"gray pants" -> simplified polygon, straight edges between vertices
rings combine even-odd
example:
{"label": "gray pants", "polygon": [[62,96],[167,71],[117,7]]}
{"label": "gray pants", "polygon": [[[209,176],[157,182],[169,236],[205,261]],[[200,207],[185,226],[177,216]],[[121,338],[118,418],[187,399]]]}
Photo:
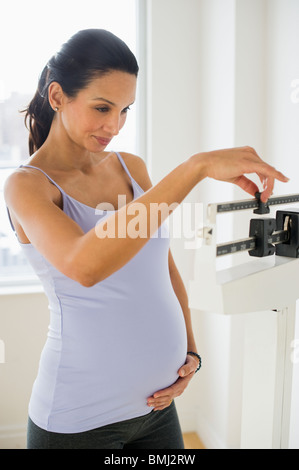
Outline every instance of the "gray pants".
{"label": "gray pants", "polygon": [[169,407],[161,411],[152,411],[147,415],[112,424],[88,431],[72,434],[67,434],[51,432],[42,429],[35,425],[30,418],[28,422],[27,441],[27,448],[30,449],[184,449],[184,445],[180,426],[174,402]]}

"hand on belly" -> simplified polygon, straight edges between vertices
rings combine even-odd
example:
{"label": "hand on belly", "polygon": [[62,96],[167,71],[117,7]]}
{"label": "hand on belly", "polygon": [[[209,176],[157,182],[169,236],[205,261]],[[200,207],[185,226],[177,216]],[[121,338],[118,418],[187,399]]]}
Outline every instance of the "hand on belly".
{"label": "hand on belly", "polygon": [[174,384],[164,389],[160,390],[156,392],[146,400],[149,407],[153,407],[154,411],[162,410],[167,407],[172,403],[173,399],[181,395],[184,391],[188,385],[193,376],[198,365],[196,359],[189,355],[187,355],[186,361],[184,365],[179,369],[178,373],[179,377]]}

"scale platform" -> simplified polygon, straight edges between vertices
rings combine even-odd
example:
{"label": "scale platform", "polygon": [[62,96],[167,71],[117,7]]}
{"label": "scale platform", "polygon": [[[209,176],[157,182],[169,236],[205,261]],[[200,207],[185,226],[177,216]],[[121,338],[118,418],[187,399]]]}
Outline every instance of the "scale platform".
{"label": "scale platform", "polygon": [[[200,252],[196,254],[194,280],[189,283],[189,307],[194,309],[228,315],[251,312],[282,309],[291,303],[295,303],[299,296],[299,258],[287,258],[275,256],[268,258],[251,260],[241,265],[218,271],[212,266],[213,248],[205,246],[200,248]],[[283,290],[281,287],[283,282]]]}

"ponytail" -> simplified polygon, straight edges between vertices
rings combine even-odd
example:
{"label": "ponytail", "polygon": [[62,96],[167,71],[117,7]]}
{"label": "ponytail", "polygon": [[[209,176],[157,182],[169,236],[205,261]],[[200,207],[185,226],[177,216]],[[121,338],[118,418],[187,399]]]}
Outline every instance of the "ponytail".
{"label": "ponytail", "polygon": [[29,105],[25,111],[25,124],[29,132],[29,154],[31,155],[41,147],[47,138],[51,127],[54,115],[55,114],[48,101],[47,91],[48,87],[47,84],[48,66],[46,66],[43,71],[40,77],[37,91]]}
{"label": "ponytail", "polygon": [[59,83],[63,91],[68,97],[73,98],[95,78],[107,74],[112,71],[122,71],[137,76],[139,69],[135,56],[123,41],[108,31],[100,29],[89,29],[80,31],[70,38],[62,47],[60,51],[49,60],[40,77],[37,90],[31,102],[25,110],[25,124],[29,131],[29,151],[31,155],[39,149],[48,137],[55,113],[48,100],[48,86],[54,81]]}

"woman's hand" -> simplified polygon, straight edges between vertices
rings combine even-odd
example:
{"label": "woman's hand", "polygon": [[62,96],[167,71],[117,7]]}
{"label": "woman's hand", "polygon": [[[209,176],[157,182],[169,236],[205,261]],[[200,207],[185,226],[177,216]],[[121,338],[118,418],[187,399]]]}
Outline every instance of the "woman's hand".
{"label": "woman's hand", "polygon": [[250,194],[254,196],[259,189],[256,184],[245,176],[245,174],[257,173],[263,185],[263,191],[261,197],[262,202],[266,202],[273,192],[274,183],[275,179],[286,183],[289,179],[273,167],[264,162],[258,155],[254,149],[250,147],[242,147],[240,148],[235,148],[208,152],[194,155],[195,158],[199,158],[201,162],[205,164],[205,176],[218,180],[234,183]]}
{"label": "woman's hand", "polygon": [[153,407],[154,411],[162,410],[167,407],[172,403],[173,399],[181,395],[184,391],[188,385],[194,374],[198,366],[198,360],[195,356],[187,355],[185,364],[178,370],[179,377],[175,383],[169,387],[155,392],[152,396],[147,399],[148,406]]}

